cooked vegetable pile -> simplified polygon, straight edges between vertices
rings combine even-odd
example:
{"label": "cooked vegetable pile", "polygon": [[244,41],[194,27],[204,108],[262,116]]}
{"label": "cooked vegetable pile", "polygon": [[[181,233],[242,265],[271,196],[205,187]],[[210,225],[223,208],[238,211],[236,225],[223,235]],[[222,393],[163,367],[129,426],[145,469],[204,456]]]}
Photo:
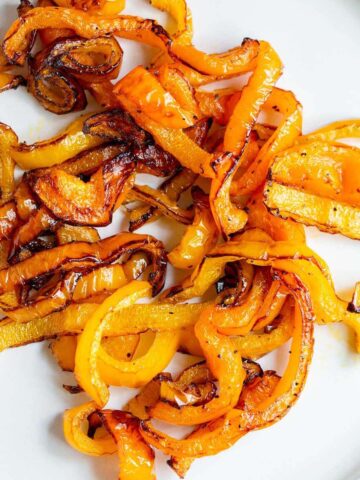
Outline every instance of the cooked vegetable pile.
{"label": "cooked vegetable pile", "polygon": [[[24,85],[44,108],[58,115],[85,109],[89,94],[100,104],[99,111],[82,115],[57,136],[31,145],[20,143],[11,128],[1,123],[0,148],[0,307],[5,317],[0,324],[0,350],[49,339],[54,356],[62,369],[73,372],[77,384],[66,389],[73,394],[84,390],[92,401],[64,412],[64,430],[67,441],[77,450],[90,455],[119,454],[121,480],[153,479],[154,447],[169,456],[169,465],[183,478],[195,459],[223,451],[249,432],[272,425],[287,413],[303,389],[313,352],[313,323],[343,322],[354,330],[360,352],[360,283],[350,304],[337,297],[326,263],[306,245],[303,225],[314,225],[324,231],[360,239],[360,150],[338,140],[360,136],[360,119],[333,123],[308,135],[302,135],[302,107],[292,92],[275,87],[283,69],[280,58],[268,42],[245,38],[241,45],[221,54],[207,54],[192,46],[192,15],[184,0],[150,0],[153,6],[168,12],[176,20],[177,30],[171,34],[155,21],[121,14],[123,0],[40,0],[35,8],[28,0],[22,0],[18,17],[5,35],[0,56],[0,91]],[[149,66],[140,65],[118,80],[123,54],[118,38],[130,39],[156,47],[158,53]],[[169,217],[172,230],[179,223],[186,226],[180,243],[168,253],[160,240],[134,231],[164,216]],[[282,378],[273,371],[264,371],[256,361],[292,339],[287,367]],[[114,211],[125,205],[129,220],[129,230],[101,240],[96,227],[111,224]],[[109,399],[109,386],[142,388],[122,410],[104,410]],[[192,364],[175,378],[164,371],[176,352],[196,356]],[[174,439],[156,428],[152,420],[195,427],[185,439]],[[242,89],[203,90],[203,85],[246,74],[249,79]],[[174,268],[188,272],[182,282],[163,291],[168,263]],[[137,184],[137,172],[164,178],[159,188]],[[19,181],[14,180],[15,164],[25,171]],[[27,65],[25,79],[17,71]],[[36,37],[41,50],[33,52]],[[151,304],[136,301],[153,298]]]}

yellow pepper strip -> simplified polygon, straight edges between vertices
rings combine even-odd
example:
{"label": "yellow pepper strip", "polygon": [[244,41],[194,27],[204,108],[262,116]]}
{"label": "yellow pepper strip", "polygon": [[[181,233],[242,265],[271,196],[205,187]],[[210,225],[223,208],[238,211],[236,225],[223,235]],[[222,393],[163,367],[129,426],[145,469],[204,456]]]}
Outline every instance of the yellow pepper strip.
{"label": "yellow pepper strip", "polygon": [[343,120],[331,123],[309,134],[302,136],[298,138],[297,143],[302,143],[316,141],[332,142],[339,139],[352,138],[360,138],[360,119],[352,119],[350,120]]}
{"label": "yellow pepper strip", "polygon": [[185,233],[180,242],[168,255],[168,259],[175,268],[184,269],[191,269],[201,262],[202,258],[214,247],[218,239],[218,231],[214,222],[209,203],[208,198],[199,187],[193,187],[192,192],[195,213],[192,225],[188,226]]}
{"label": "yellow pepper strip", "polygon": [[219,421],[215,423],[215,428],[208,431],[198,437],[179,440],[173,438],[154,428],[150,422],[145,421],[141,422],[141,432],[145,440],[152,446],[160,449],[168,455],[177,456],[198,457],[215,454],[227,448],[249,431],[269,426],[282,418],[296,401],[304,385],[309,365],[311,361],[313,346],[313,326],[311,308],[307,301],[306,291],[303,286],[299,285],[294,277],[285,275],[282,279],[297,297],[298,304],[295,310],[294,320],[295,326],[289,361],[285,372],[282,378],[278,383],[271,395],[254,408],[244,409],[233,409]]}
{"label": "yellow pepper strip", "polygon": [[98,352],[97,361],[101,379],[106,383],[110,385],[123,386],[136,388],[142,386],[147,383],[167,366],[176,352],[179,341],[179,334],[175,331],[157,332],[153,342],[148,351],[141,357],[128,361],[121,361],[111,356],[101,347]]}
{"label": "yellow pepper strip", "polygon": [[224,150],[226,154],[221,155],[212,163],[216,172],[216,176],[211,185],[210,196],[210,204],[214,217],[219,229],[225,237],[242,229],[247,221],[246,213],[233,204],[230,197],[231,184],[236,173],[242,162],[242,158],[252,129],[263,105],[271,92],[282,71],[282,64],[276,53],[267,42],[260,42],[260,49],[255,70],[248,83],[244,88],[231,116],[224,135]]}
{"label": "yellow pepper strip", "polygon": [[195,326],[195,334],[198,339],[210,369],[215,378],[217,378],[219,383],[219,394],[211,400],[203,405],[197,406],[187,405],[176,407],[162,401],[158,402],[151,410],[150,414],[154,418],[178,425],[190,425],[203,423],[223,415],[236,405],[241,391],[246,374],[243,368],[241,356],[234,346],[232,339],[226,336],[219,334],[213,315],[213,308],[204,311]]}
{"label": "yellow pepper strip", "polygon": [[187,4],[186,0],[150,0],[150,4],[154,7],[158,9],[166,12],[170,14],[174,19],[176,23],[176,31],[173,35],[174,40],[178,43],[185,44],[191,44],[192,39],[193,35],[193,27],[191,10]]}
{"label": "yellow pepper strip", "polygon": [[61,245],[69,243],[76,241],[83,241],[91,243],[101,240],[97,230],[92,227],[76,226],[65,224],[59,227],[55,232],[56,236],[57,244]]}
{"label": "yellow pepper strip", "polygon": [[125,274],[123,266],[118,264],[102,267],[91,272],[81,277],[75,288],[73,296],[73,301],[77,301],[88,298],[103,291],[110,291],[115,290],[126,284],[129,280]]}
{"label": "yellow pepper strip", "polygon": [[19,224],[19,220],[18,216],[15,202],[10,201],[0,207],[0,240],[2,240],[10,238],[11,234]]}
{"label": "yellow pepper strip", "polygon": [[74,8],[80,9],[86,11],[90,11],[93,13],[97,13],[101,15],[110,16],[119,14],[125,7],[125,0],[62,0],[54,0],[55,4],[61,7]]}
{"label": "yellow pepper strip", "polygon": [[[239,305],[220,307],[216,308],[213,315],[220,332],[225,335],[245,335],[251,330],[259,316],[261,308],[265,301],[267,296],[270,292],[269,281],[269,275],[263,267],[256,272],[251,289],[243,302]],[[273,292],[270,293],[273,299]]]}
{"label": "yellow pepper strip", "polygon": [[139,431],[139,420],[128,413],[115,410],[106,410],[99,412],[100,417],[103,421],[106,428],[110,432],[117,444],[120,472],[119,480],[156,480],[154,469],[155,454],[149,445],[143,439]]}
{"label": "yellow pepper strip", "polygon": [[273,214],[291,218],[306,224],[315,225],[322,230],[334,233],[341,233],[352,238],[360,239],[360,194],[359,190],[360,176],[357,166],[360,160],[360,149],[344,145],[315,141],[310,143],[300,144],[278,155],[271,168],[265,190],[265,204]]}
{"label": "yellow pepper strip", "polygon": [[251,196],[246,206],[248,217],[247,227],[254,228],[260,228],[270,235],[273,240],[282,241],[289,241],[299,243],[305,243],[305,232],[303,226],[289,219],[286,220],[279,217],[276,217],[270,213],[264,204],[263,193],[261,189],[260,191]]}
{"label": "yellow pepper strip", "polygon": [[0,202],[3,204],[9,201],[13,195],[15,187],[14,170],[15,166],[11,149],[18,144],[18,138],[11,128],[0,122],[0,187],[1,197]]}
{"label": "yellow pepper strip", "polygon": [[82,128],[85,120],[92,115],[88,114],[80,117],[69,125],[63,132],[47,140],[35,143],[30,145],[24,144],[20,144],[12,148],[12,156],[17,165],[24,170],[28,170],[38,168],[48,167],[59,164],[77,155],[78,153],[96,146],[104,142],[104,140],[96,136],[83,133]]}
{"label": "yellow pepper strip", "polygon": [[114,94],[125,110],[127,110],[134,119],[137,124],[142,128],[152,134],[157,143],[165,150],[174,156],[184,167],[188,168],[194,172],[209,177],[214,177],[214,172],[210,165],[213,158],[213,156],[207,152],[198,145],[181,129],[171,129],[163,126],[149,117],[139,109],[137,104],[127,97],[122,90],[122,82],[126,77],[120,80],[114,88]]}
{"label": "yellow pepper strip", "polygon": [[50,349],[60,368],[64,371],[73,372],[75,367],[75,356],[77,345],[77,335],[72,335],[70,336],[66,336],[60,337],[51,342]]}
{"label": "yellow pepper strip", "polygon": [[[167,331],[176,330],[193,325],[197,320],[202,310],[207,307],[209,303],[198,304],[178,305],[167,304],[133,305],[120,312],[115,311],[111,313],[104,328],[104,336],[115,336],[140,333],[150,329],[156,331]],[[7,348],[16,347],[64,335],[81,333],[87,321],[96,311],[99,306],[94,303],[71,304],[61,312],[56,312],[42,318],[37,318],[26,323],[18,323],[5,318],[0,324],[0,351]]]}
{"label": "yellow pepper strip", "polygon": [[159,400],[161,383],[162,379],[170,379],[171,375],[167,373],[161,373],[145,385],[136,396],[131,399],[124,407],[123,410],[130,413],[134,416],[142,420],[149,419],[149,409]]}
{"label": "yellow pepper strip", "polygon": [[164,88],[156,77],[142,66],[138,66],[121,80],[121,93],[126,96],[131,102],[135,103],[142,112],[160,125],[166,128],[182,129],[194,125],[197,119],[193,112],[190,112],[181,107],[174,97]]}
{"label": "yellow pepper strip", "polygon": [[98,365],[98,355],[101,345],[101,339],[104,333],[109,313],[121,310],[135,302],[138,299],[148,295],[150,292],[150,285],[146,282],[140,282],[134,281],[121,288],[103,302],[97,309],[92,316],[86,323],[83,331],[79,338],[75,361],[75,375],[80,386],[91,396],[98,406],[102,407],[107,403],[109,396],[108,387],[101,377]]}
{"label": "yellow pepper strip", "polygon": [[279,126],[262,147],[252,162],[238,180],[233,182],[231,189],[232,195],[245,195],[254,192],[265,182],[269,167],[275,155],[292,146],[301,133],[302,125],[302,107],[292,92],[274,88],[264,105],[265,110],[279,111],[282,115],[283,119]]}
{"label": "yellow pepper strip", "polygon": [[90,438],[85,432],[84,434],[83,426],[89,415],[97,411],[97,406],[93,401],[65,411],[63,421],[63,428],[66,441],[75,449],[84,454],[95,456],[100,456],[108,454],[112,454],[116,452],[116,444],[111,435],[96,439]]}

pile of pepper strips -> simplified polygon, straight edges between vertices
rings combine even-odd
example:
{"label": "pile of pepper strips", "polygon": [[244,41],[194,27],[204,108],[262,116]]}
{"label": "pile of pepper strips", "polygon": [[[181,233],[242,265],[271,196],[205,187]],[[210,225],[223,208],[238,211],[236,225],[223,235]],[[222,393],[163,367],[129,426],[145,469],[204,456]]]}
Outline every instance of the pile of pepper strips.
{"label": "pile of pepper strips", "polygon": [[[125,5],[123,0],[40,0],[36,8],[27,0],[21,0],[19,16],[6,33],[0,57],[0,91],[26,84],[29,91],[47,111],[57,114],[83,110],[87,103],[86,91],[102,106],[100,112],[83,115],[57,136],[31,145],[20,143],[10,127],[0,124],[1,196],[0,219],[0,305],[5,317],[0,324],[0,350],[50,338],[52,351],[62,370],[73,371],[78,385],[67,388],[71,394],[84,390],[93,401],[64,412],[64,430],[67,441],[76,449],[90,455],[119,454],[121,479],[153,479],[154,447],[169,455],[169,464],[182,478],[196,458],[221,452],[250,431],[269,426],[282,418],[296,401],[304,385],[313,350],[313,323],[343,322],[360,334],[360,285],[356,286],[352,303],[348,304],[336,296],[327,264],[306,245],[303,224],[360,239],[360,150],[338,140],[360,136],[360,119],[333,123],[308,135],[302,135],[302,108],[293,93],[275,87],[282,70],[281,60],[268,42],[245,38],[241,45],[221,54],[205,54],[192,45],[192,15],[184,0],[149,0],[152,5],[173,15],[178,29],[171,35],[155,21],[119,14]],[[123,54],[118,37],[153,45],[158,51],[150,66],[138,66],[117,82]],[[179,244],[169,253],[157,238],[133,232],[164,215],[187,227]],[[285,344],[291,337],[292,341],[287,369],[281,378],[273,371],[263,371],[256,360]],[[113,212],[123,204],[129,216],[129,231],[101,240],[95,227],[111,224]],[[110,385],[142,388],[121,411],[106,410]],[[197,361],[175,378],[163,371],[177,351],[196,356]],[[154,428],[153,418],[172,424],[194,426],[193,432],[179,441]],[[247,74],[248,81],[242,89],[203,90],[205,84]],[[175,268],[190,271],[180,284],[162,291],[168,262]],[[135,183],[138,172],[165,178],[158,189]],[[25,170],[19,182],[14,181],[15,164]],[[40,36],[41,49],[33,54],[35,37]],[[151,304],[136,304],[139,299],[156,297]],[[191,204],[184,203],[184,192],[191,192]],[[260,113],[273,120],[261,124]],[[27,65],[25,78],[16,69]]]}

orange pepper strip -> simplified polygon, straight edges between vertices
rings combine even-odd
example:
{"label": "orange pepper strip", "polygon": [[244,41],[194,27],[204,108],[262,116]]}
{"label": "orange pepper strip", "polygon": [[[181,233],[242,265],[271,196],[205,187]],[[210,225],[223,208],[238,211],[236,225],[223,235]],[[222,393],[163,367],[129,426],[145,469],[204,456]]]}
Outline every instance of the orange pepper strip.
{"label": "orange pepper strip", "polygon": [[176,21],[177,27],[175,34],[173,34],[174,39],[177,43],[186,44],[190,44],[192,40],[193,34],[193,27],[191,10],[187,4],[186,0],[150,0],[150,4],[154,7],[160,10],[165,11],[171,15],[174,19]]}
{"label": "orange pepper strip", "polygon": [[293,275],[283,275],[282,279],[296,297],[298,302],[294,315],[295,326],[289,361],[285,373],[270,396],[254,408],[247,409],[233,409],[216,424],[214,429],[209,431],[198,437],[179,440],[173,438],[154,428],[150,422],[145,421],[141,422],[141,432],[146,442],[169,455],[176,456],[198,457],[215,454],[227,448],[249,431],[269,426],[282,418],[289,410],[290,406],[295,403],[304,385],[312,355],[313,345],[313,331],[312,312],[308,300],[308,293],[302,284],[298,283]]}
{"label": "orange pepper strip", "polygon": [[15,202],[11,201],[1,206],[0,207],[0,240],[6,239],[10,238],[11,234],[14,230],[19,224],[19,220],[16,208]]}
{"label": "orange pepper strip", "polygon": [[317,130],[306,135],[302,136],[298,138],[297,143],[302,143],[314,141],[320,141],[331,142],[335,141],[339,139],[352,138],[360,138],[360,119],[352,119],[350,120],[343,120],[331,123]]}
{"label": "orange pepper strip", "polygon": [[301,133],[302,125],[302,107],[292,92],[274,88],[264,106],[264,110],[275,110],[280,112],[284,118],[280,125],[262,147],[253,161],[248,167],[245,173],[235,182],[233,182],[231,192],[234,195],[244,195],[253,192],[262,185],[266,178],[269,166],[275,155],[287,148],[291,146]]}
{"label": "orange pepper strip", "polygon": [[215,378],[217,378],[219,383],[219,395],[203,405],[199,406],[185,406],[175,407],[160,400],[151,410],[150,415],[154,418],[178,425],[190,425],[203,423],[223,415],[235,406],[238,400],[243,384],[246,375],[242,365],[242,360],[241,356],[234,346],[232,339],[219,333],[213,315],[213,308],[211,307],[202,313],[199,320],[195,326],[195,334],[199,341],[210,369]]}
{"label": "orange pepper strip", "polygon": [[108,435],[102,438],[93,439],[84,433],[83,426],[84,423],[91,414],[97,411],[97,406],[93,401],[65,411],[63,421],[63,428],[66,441],[75,449],[85,454],[95,456],[100,456],[108,454],[112,454],[116,452],[116,445],[112,436]]}
{"label": "orange pepper strip", "polygon": [[150,447],[144,440],[139,431],[139,420],[128,413],[115,410],[111,411],[106,410],[99,412],[100,417],[103,421],[106,427],[113,437],[117,444],[119,460],[120,472],[119,480],[155,480],[154,467],[155,456],[153,451]]}
{"label": "orange pepper strip", "polygon": [[260,41],[260,50],[255,71],[251,77],[247,86],[245,86],[230,118],[224,137],[224,151],[229,153],[221,156],[212,163],[217,174],[211,185],[210,196],[210,203],[214,217],[219,229],[225,237],[243,228],[247,220],[247,214],[232,204],[230,197],[231,184],[237,169],[241,166],[243,154],[249,139],[250,134],[261,108],[271,92],[275,83],[281,74],[282,66],[280,59],[268,43]]}
{"label": "orange pepper strip", "polygon": [[189,226],[181,240],[180,244],[175,247],[168,255],[168,259],[175,268],[184,269],[191,269],[201,262],[202,258],[214,247],[217,242],[218,236],[218,231],[214,222],[210,208],[208,197],[197,187],[193,187],[192,194],[194,201],[195,214],[193,224]]}
{"label": "orange pepper strip", "polygon": [[0,180],[1,204],[5,203],[11,199],[13,195],[15,187],[14,171],[15,165],[11,152],[12,147],[18,145],[18,138],[11,128],[0,122]]}
{"label": "orange pepper strip", "polygon": [[125,308],[132,304],[140,298],[149,295],[150,287],[147,282],[140,282],[134,281],[121,288],[103,302],[87,322],[83,331],[79,338],[76,352],[75,363],[75,375],[78,382],[85,391],[91,396],[98,406],[102,407],[106,404],[109,398],[109,393],[108,388],[101,376],[98,366],[98,353],[101,346],[101,339],[107,323],[107,317],[111,312]]}
{"label": "orange pepper strip", "polygon": [[197,119],[193,112],[189,112],[182,108],[169,91],[165,90],[156,77],[142,66],[138,66],[121,80],[121,93],[127,97],[131,102],[136,103],[139,109],[147,116],[165,128],[176,129],[180,129],[192,126]]}
{"label": "orange pepper strip", "polygon": [[261,189],[250,198],[246,206],[248,217],[247,227],[254,228],[260,228],[270,235],[273,240],[282,241],[289,241],[297,243],[305,243],[305,232],[303,226],[291,220],[287,220],[273,216],[264,205],[263,193]]}
{"label": "orange pepper strip", "polygon": [[260,111],[263,105],[272,91],[275,84],[282,72],[282,64],[277,54],[267,42],[261,41],[255,70],[248,83],[244,88],[231,116],[225,133],[224,142],[224,151],[233,153],[237,155],[241,153],[251,130]]}

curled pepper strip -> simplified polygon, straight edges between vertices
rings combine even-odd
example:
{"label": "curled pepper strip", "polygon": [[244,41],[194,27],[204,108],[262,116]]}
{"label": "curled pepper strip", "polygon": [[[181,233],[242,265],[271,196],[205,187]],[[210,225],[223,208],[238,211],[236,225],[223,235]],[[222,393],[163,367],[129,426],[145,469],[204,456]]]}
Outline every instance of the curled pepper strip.
{"label": "curled pepper strip", "polygon": [[217,242],[218,236],[218,232],[211,213],[208,197],[204,193],[199,187],[192,187],[192,195],[194,202],[194,218],[193,222],[187,229],[179,244],[168,254],[168,259],[174,267],[182,269],[191,269],[201,262],[202,258],[214,247]]}
{"label": "curled pepper strip", "polygon": [[11,128],[0,122],[0,187],[1,197],[0,199],[1,205],[12,199],[15,187],[14,172],[15,164],[12,155],[12,148],[18,144],[18,138]]}
{"label": "curled pepper strip", "polygon": [[95,456],[100,456],[108,454],[112,454],[116,452],[116,444],[111,435],[108,435],[102,438],[90,438],[83,430],[83,425],[91,414],[97,411],[97,406],[93,401],[65,411],[63,421],[63,428],[66,441],[75,449],[85,454]]}
{"label": "curled pepper strip", "polygon": [[97,361],[101,379],[107,384],[121,386],[136,388],[144,385],[166,368],[169,363],[176,352],[179,341],[179,337],[178,332],[174,331],[168,332],[157,332],[154,339],[147,352],[138,358],[129,361],[116,359],[110,355],[100,346]]}
{"label": "curled pepper strip", "polygon": [[47,251],[37,253],[25,260],[0,271],[0,293],[12,291],[16,287],[26,284],[27,282],[50,272],[59,272],[63,273],[74,271],[79,272],[102,265],[111,263],[118,259],[124,254],[131,254],[138,251],[144,251],[151,259],[152,266],[149,280],[153,287],[155,295],[163,286],[166,263],[164,250],[161,243],[146,235],[123,233],[94,243],[78,242],[59,246]]}
{"label": "curled pepper strip", "polygon": [[242,157],[249,139],[250,133],[264,103],[270,94],[274,85],[281,74],[282,66],[280,59],[268,43],[260,41],[260,48],[256,68],[247,85],[243,90],[240,98],[235,107],[225,131],[223,148],[226,153],[219,156],[212,164],[216,174],[215,178],[212,182],[210,193],[210,204],[216,222],[221,233],[226,237],[242,229],[246,223],[247,217],[246,213],[231,202],[230,194],[231,184],[235,174],[242,162]]}
{"label": "curled pepper strip", "polygon": [[193,35],[193,31],[192,16],[190,9],[185,0],[150,0],[150,4],[154,7],[160,10],[164,11],[168,13],[173,17],[176,22],[177,26],[176,32],[173,34],[174,40],[178,43],[186,44],[190,44],[192,40]]}
{"label": "curled pepper strip", "polygon": [[89,181],[85,183],[81,179],[69,174],[60,168],[53,168],[43,173],[28,174],[27,179],[33,190],[43,203],[55,216],[63,221],[80,225],[106,225],[111,223],[113,209],[120,204],[119,198],[128,188],[129,178],[131,183],[131,177],[135,169],[135,162],[126,155],[120,154],[102,165],[91,177]]}
{"label": "curled pepper strip", "polygon": [[118,451],[121,480],[155,480],[154,468],[155,454],[148,444],[144,440],[139,431],[139,420],[128,413],[115,410],[110,411],[105,410],[98,413],[103,421],[105,426],[113,437],[117,445]]}
{"label": "curled pepper strip", "polygon": [[162,401],[158,402],[151,410],[151,417],[159,419],[171,423],[181,425],[190,425],[203,423],[223,415],[236,405],[242,388],[245,377],[241,356],[235,348],[231,338],[220,334],[217,330],[216,321],[213,316],[213,310],[210,308],[202,313],[199,320],[195,326],[195,334],[199,341],[210,369],[215,378],[217,378],[219,383],[219,392],[217,396],[201,406],[186,405],[178,407],[174,407]]}
{"label": "curled pepper strip", "polygon": [[141,432],[145,440],[151,445],[160,449],[165,453],[174,456],[198,457],[215,454],[227,448],[249,431],[269,426],[282,418],[296,401],[304,385],[309,365],[311,361],[313,345],[313,332],[312,311],[307,299],[305,287],[292,275],[281,275],[281,279],[296,297],[298,303],[294,316],[295,326],[289,361],[285,373],[271,394],[254,408],[244,409],[233,409],[218,422],[216,422],[213,429],[205,430],[204,434],[181,440],[176,440],[154,428],[149,421],[141,421]]}
{"label": "curled pepper strip", "polygon": [[101,345],[101,341],[107,321],[107,316],[111,311],[120,310],[130,305],[140,298],[148,295],[151,286],[146,282],[138,282],[134,281],[123,287],[105,300],[86,323],[83,333],[80,335],[76,352],[75,363],[75,375],[80,386],[90,395],[98,406],[102,407],[107,403],[109,396],[109,392],[106,384],[103,380],[99,371],[97,358]]}
{"label": "curled pepper strip", "polygon": [[79,82],[73,77],[51,66],[44,66],[40,63],[38,54],[35,58],[29,61],[28,90],[39,102],[46,110],[56,114],[63,114],[83,110],[87,105],[87,101],[85,93]]}
{"label": "curled pepper strip", "polygon": [[245,195],[253,192],[264,183],[270,165],[275,155],[292,146],[301,133],[302,125],[302,107],[292,92],[274,88],[268,98],[264,105],[265,110],[280,112],[284,118],[278,127],[264,144],[252,162],[238,180],[233,182],[231,189],[232,195]]}
{"label": "curled pepper strip", "polygon": [[14,160],[22,169],[26,170],[53,166],[63,162],[83,151],[91,148],[103,143],[102,139],[83,133],[83,125],[85,121],[90,115],[85,115],[72,122],[63,132],[47,140],[28,145],[21,143],[12,149],[12,155]]}
{"label": "curled pepper strip", "polygon": [[360,238],[359,222],[360,216],[360,195],[358,187],[360,183],[357,166],[360,159],[360,150],[355,147],[316,141],[310,143],[300,144],[277,156],[269,173],[269,179],[265,188],[265,203],[272,213],[285,217],[289,217],[306,224],[315,225],[320,229],[334,233],[341,233],[352,238]]}

